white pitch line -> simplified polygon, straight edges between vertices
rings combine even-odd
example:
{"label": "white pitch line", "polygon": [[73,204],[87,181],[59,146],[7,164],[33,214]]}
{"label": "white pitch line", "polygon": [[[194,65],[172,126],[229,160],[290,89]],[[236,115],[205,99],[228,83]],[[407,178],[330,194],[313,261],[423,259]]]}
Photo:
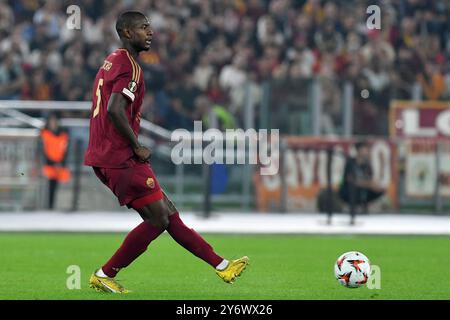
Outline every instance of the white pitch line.
{"label": "white pitch line", "polygon": [[[318,214],[279,214],[257,213],[226,213],[214,214],[209,220],[191,212],[180,215],[186,224],[200,232],[209,233],[238,233],[261,234],[269,233],[290,234],[385,234],[438,235],[450,235],[450,216],[405,215],[401,214],[374,214],[356,217],[356,225],[350,227],[348,215],[334,215],[332,225],[326,225],[326,216]],[[132,212],[101,212],[61,213],[40,211],[42,212],[18,213],[0,213],[0,231],[6,232],[11,231],[26,231],[71,232],[127,232],[141,222],[140,217]]]}

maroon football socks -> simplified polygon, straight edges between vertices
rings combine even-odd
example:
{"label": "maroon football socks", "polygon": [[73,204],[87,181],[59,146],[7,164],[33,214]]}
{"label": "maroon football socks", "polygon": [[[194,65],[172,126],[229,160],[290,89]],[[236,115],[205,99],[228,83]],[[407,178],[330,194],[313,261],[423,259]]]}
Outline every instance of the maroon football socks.
{"label": "maroon football socks", "polygon": [[[102,268],[103,273],[109,277],[115,277],[121,268],[126,267],[143,253],[151,242],[159,236],[164,230],[152,225],[148,221],[144,221],[131,231],[129,233],[124,240],[121,246]],[[178,211],[169,217],[169,225],[167,231],[175,241],[193,254],[206,262],[216,268],[224,259],[217,255],[212,248],[197,232],[192,229],[187,227],[180,218]]]}
{"label": "maroon football socks", "polygon": [[157,227],[151,224],[147,221],[144,221],[131,231],[127,235],[119,249],[116,252],[102,268],[103,272],[109,277],[115,277],[119,270],[127,266],[143,253],[147,248],[151,241],[157,238],[164,230]]}
{"label": "maroon football socks", "polygon": [[217,255],[212,248],[196,231],[192,229],[187,227],[180,218],[178,212],[177,212],[169,216],[169,226],[167,229],[167,231],[175,241],[193,254],[206,262],[215,268],[217,266],[223,261],[223,258]]}

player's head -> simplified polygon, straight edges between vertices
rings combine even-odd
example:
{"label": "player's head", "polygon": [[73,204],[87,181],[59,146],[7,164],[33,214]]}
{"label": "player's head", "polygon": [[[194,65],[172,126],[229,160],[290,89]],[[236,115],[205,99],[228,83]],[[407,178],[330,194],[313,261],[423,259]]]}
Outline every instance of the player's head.
{"label": "player's head", "polygon": [[120,38],[123,43],[127,43],[133,47],[137,52],[145,50],[149,50],[152,37],[153,33],[150,27],[150,24],[148,19],[145,15],[140,12],[134,11],[128,11],[121,14],[118,18],[116,22],[116,30]]}
{"label": "player's head", "polygon": [[46,128],[52,131],[57,131],[59,127],[59,115],[53,112],[49,114],[47,118]]}
{"label": "player's head", "polygon": [[370,155],[370,149],[368,145],[365,141],[359,141],[355,143],[355,148],[357,152],[357,155],[363,159],[369,159]]}

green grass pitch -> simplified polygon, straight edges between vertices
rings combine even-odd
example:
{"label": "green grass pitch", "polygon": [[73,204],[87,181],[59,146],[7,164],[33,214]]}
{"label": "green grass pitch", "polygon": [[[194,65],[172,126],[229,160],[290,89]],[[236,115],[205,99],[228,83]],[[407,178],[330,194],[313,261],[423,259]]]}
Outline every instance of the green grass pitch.
{"label": "green grass pitch", "polygon": [[[208,265],[180,247],[166,234],[155,240],[141,257],[117,276],[123,284],[134,292],[128,295],[110,295],[96,292],[88,287],[88,279],[92,271],[106,260],[121,243],[125,234],[0,233],[0,299],[223,299],[450,299],[450,237],[400,236],[330,236],[306,235],[203,235],[220,254],[228,258],[236,258],[246,254],[251,258],[251,264],[241,277],[232,286],[221,281]],[[372,263],[381,267],[381,290],[370,290],[366,287],[355,289],[344,288],[334,279],[333,265],[338,255],[351,250],[358,250],[367,255]],[[79,265],[81,272],[81,290],[70,290],[66,288],[67,268],[71,265]]]}

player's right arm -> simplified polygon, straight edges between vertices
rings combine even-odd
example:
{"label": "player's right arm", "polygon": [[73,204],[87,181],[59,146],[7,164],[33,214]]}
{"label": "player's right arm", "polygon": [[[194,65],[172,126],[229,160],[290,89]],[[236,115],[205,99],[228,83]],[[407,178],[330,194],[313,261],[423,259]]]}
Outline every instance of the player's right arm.
{"label": "player's right arm", "polygon": [[113,92],[110,97],[107,108],[107,111],[109,118],[121,135],[129,141],[131,147],[138,158],[142,161],[147,161],[150,157],[151,153],[149,149],[139,144],[138,140],[133,131],[129,123],[124,109],[128,106],[129,102],[121,93]]}

